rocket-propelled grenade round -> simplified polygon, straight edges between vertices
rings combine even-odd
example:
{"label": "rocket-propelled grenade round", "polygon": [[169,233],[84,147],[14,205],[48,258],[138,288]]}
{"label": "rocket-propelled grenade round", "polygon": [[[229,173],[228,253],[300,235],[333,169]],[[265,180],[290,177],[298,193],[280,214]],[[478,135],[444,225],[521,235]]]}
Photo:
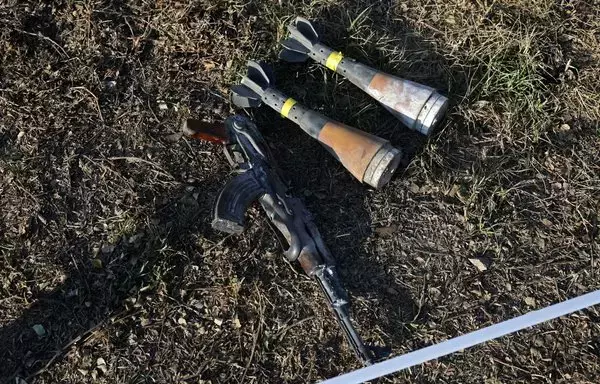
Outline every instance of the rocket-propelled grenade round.
{"label": "rocket-propelled grenade round", "polygon": [[310,58],[343,76],[378,101],[409,128],[428,136],[442,120],[448,107],[448,99],[430,87],[381,72],[344,55],[320,43],[319,37],[311,23],[302,17],[297,17],[295,21],[288,26],[290,37],[282,42],[283,48],[278,57],[289,62],[303,62]]}
{"label": "rocket-propelled grenade round", "polygon": [[280,113],[284,117],[298,124],[307,134],[321,142],[338,161],[357,179],[375,188],[379,188],[388,183],[402,158],[402,152],[390,144],[387,140],[335,121],[321,114],[302,105],[273,87],[273,75],[271,69],[263,63],[248,61],[248,74],[242,79],[241,84],[232,87],[232,102],[239,107],[257,107],[263,103]]}

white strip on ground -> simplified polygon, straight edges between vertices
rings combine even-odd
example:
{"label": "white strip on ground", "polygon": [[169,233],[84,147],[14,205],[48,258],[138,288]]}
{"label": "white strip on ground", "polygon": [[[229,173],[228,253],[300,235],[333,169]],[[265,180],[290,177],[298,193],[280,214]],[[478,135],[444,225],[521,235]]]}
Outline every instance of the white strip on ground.
{"label": "white strip on ground", "polygon": [[356,384],[384,376],[465,349],[524,329],[580,310],[600,303],[600,289],[593,292],[559,303],[526,314],[458,337],[369,366],[324,381],[320,384]]}

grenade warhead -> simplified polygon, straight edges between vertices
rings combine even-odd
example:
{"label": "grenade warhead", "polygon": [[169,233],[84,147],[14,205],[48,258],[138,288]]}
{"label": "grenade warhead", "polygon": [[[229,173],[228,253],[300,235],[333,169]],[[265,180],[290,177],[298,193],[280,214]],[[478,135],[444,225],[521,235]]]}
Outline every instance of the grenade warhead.
{"label": "grenade warhead", "polygon": [[323,144],[342,164],[355,178],[377,189],[388,183],[401,160],[402,156],[401,150],[393,147],[387,140],[335,121],[298,103],[273,87],[273,76],[271,68],[264,64],[249,60],[247,75],[242,79],[241,84],[232,87],[232,102],[239,107],[256,107],[264,103],[297,124],[308,134]]}
{"label": "grenade warhead", "polygon": [[439,93],[433,88],[387,74],[360,63],[320,43],[319,37],[312,24],[307,20],[298,16],[295,21],[288,26],[290,37],[282,42],[283,48],[279,55],[281,59],[290,62],[305,62],[309,57],[330,69],[340,74],[378,101],[409,128],[417,131],[425,135],[429,135],[444,116],[448,106],[448,99]]}

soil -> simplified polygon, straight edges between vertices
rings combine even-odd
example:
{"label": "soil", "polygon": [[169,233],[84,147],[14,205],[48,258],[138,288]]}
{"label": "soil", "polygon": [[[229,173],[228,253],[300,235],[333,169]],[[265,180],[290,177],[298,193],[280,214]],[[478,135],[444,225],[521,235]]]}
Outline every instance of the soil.
{"label": "soil", "polygon": [[[231,172],[220,147],[183,138],[179,127],[189,117],[218,123],[234,112],[250,114],[261,128],[297,196],[302,196],[333,255],[351,299],[354,322],[366,342],[398,355],[600,288],[598,229],[600,200],[600,4],[597,0],[401,1],[248,1],[0,0],[0,383],[296,383],[315,382],[359,367],[313,280],[285,260],[262,212],[255,206],[248,212],[246,232],[237,237],[212,230],[212,204]],[[600,311],[592,308],[390,376],[381,383],[597,383],[600,372]],[[405,164],[386,187],[376,191],[358,183],[316,141],[266,107],[240,112],[229,103],[229,88],[241,79],[248,58],[273,63],[278,87],[295,99],[338,120],[388,139],[405,150]],[[315,21],[323,42],[368,65],[439,89],[452,101],[446,120],[430,139],[411,131],[349,82],[315,63],[287,64],[276,59],[287,25],[298,14]]]}

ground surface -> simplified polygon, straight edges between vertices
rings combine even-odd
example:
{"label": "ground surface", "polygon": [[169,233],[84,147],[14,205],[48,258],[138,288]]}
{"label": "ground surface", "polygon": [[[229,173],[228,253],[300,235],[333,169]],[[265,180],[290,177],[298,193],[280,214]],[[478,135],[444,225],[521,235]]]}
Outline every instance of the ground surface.
{"label": "ground surface", "polygon": [[[357,326],[368,343],[392,348],[392,354],[401,354],[600,287],[598,219],[600,204],[600,5],[598,1],[537,0],[475,1],[317,1],[293,4],[287,1],[76,1],[36,2],[1,0],[0,15],[0,382],[22,377],[31,383],[84,382],[115,383],[308,383],[359,367],[313,283],[284,261],[260,211],[251,209],[247,233],[238,238],[211,230],[211,204],[230,172],[220,149],[179,137],[179,126],[187,116],[217,122],[233,111],[227,100],[228,87],[240,79],[247,58],[273,61],[281,90],[335,118],[387,138],[406,149],[409,163],[381,192],[361,186],[316,143],[268,109],[253,111],[297,194],[304,198],[334,255],[351,296]],[[600,310],[596,308],[400,373],[381,382],[416,383],[597,383],[600,376]],[[372,66],[441,89],[453,101],[447,121],[429,141],[409,132],[380,107],[340,77],[312,63],[292,66],[276,61],[277,44],[285,35],[285,25],[298,13],[317,21],[326,43]],[[490,264],[487,271],[478,271],[471,258]]]}

